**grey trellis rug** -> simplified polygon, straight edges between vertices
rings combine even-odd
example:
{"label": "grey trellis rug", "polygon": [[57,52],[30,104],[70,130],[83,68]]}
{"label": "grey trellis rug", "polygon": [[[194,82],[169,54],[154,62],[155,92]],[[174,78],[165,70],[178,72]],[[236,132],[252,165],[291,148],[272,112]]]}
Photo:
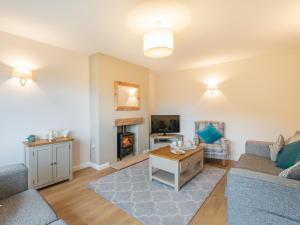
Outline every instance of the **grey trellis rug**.
{"label": "grey trellis rug", "polygon": [[148,181],[148,160],[142,162],[104,177],[96,181],[89,184],[89,188],[93,190],[99,195],[115,204],[129,214],[137,219],[142,223],[146,225],[183,225],[188,224],[191,219],[201,206],[212,191],[218,182],[225,175],[225,170],[223,169],[206,166],[203,171],[189,182],[178,192],[167,186],[156,181]]}

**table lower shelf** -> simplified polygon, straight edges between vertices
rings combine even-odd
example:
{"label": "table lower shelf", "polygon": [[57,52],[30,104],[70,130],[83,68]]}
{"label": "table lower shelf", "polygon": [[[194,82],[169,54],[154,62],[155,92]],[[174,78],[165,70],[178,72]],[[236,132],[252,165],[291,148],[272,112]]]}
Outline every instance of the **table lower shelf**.
{"label": "table lower shelf", "polygon": [[179,175],[178,182],[178,186],[176,185],[175,180],[175,174],[159,169],[152,173],[152,180],[154,180],[158,181],[167,185],[175,188],[175,190],[177,186],[179,188],[181,187],[195,176],[200,173],[202,169],[199,164],[199,166],[196,167],[195,170],[191,171],[186,171],[180,174]]}
{"label": "table lower shelf", "polygon": [[169,185],[173,187],[175,186],[175,175],[169,172],[162,170],[158,170],[152,174],[152,179],[154,179],[158,181],[167,185]]}

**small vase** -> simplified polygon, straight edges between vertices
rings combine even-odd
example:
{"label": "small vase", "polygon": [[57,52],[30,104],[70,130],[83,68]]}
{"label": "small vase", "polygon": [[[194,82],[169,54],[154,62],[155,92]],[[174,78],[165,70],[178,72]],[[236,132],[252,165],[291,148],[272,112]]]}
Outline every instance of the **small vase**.
{"label": "small vase", "polygon": [[49,142],[53,141],[54,137],[54,132],[52,131],[50,131],[48,135],[48,140]]}

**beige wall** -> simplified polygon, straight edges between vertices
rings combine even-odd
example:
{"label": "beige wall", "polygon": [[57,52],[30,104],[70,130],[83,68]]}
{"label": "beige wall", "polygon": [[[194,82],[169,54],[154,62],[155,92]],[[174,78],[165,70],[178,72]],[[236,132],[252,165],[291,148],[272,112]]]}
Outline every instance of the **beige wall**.
{"label": "beige wall", "polygon": [[[91,143],[92,149],[91,153],[92,157],[92,161],[101,164],[109,162],[111,163],[117,161],[117,128],[113,126],[114,119],[118,118],[137,117],[144,117],[146,122],[135,131],[139,134],[136,138],[138,142],[139,153],[149,148],[149,128],[148,123],[149,101],[149,73],[148,69],[129,63],[125,61],[98,53],[90,56],[90,81],[92,85],[90,90],[91,96]],[[114,111],[114,81],[119,81],[136,83],[140,85],[141,93],[141,110],[137,111]]]}
{"label": "beige wall", "polygon": [[[274,141],[277,135],[281,133],[287,137],[293,134],[295,130],[300,129],[300,103],[299,99],[300,93],[299,89],[300,79],[300,49],[278,53],[235,62],[220,64],[208,67],[156,75],[151,88],[155,90],[155,97],[154,106],[152,106],[152,113],[176,114],[181,114],[181,121],[182,131],[188,140],[193,137],[195,120],[204,120],[208,119],[225,121],[227,137],[231,140],[231,158],[236,159],[244,152],[244,146],[247,139]],[[210,80],[218,80],[220,92],[213,96],[208,95],[205,84]]]}
{"label": "beige wall", "polygon": [[[0,134],[1,138],[0,145],[0,165],[23,162],[24,161],[22,141],[30,134],[45,135],[49,130],[56,129],[70,129],[76,141],[74,142],[73,163],[76,166],[89,161],[89,79],[88,56],[54,47],[26,39],[0,32]],[[36,78],[35,82],[30,82],[24,87],[20,87],[18,80],[11,79],[11,70],[13,65],[23,65],[25,64],[35,70]]]}
{"label": "beige wall", "polygon": [[[181,114],[182,133],[189,139],[193,138],[195,120],[208,119],[221,120],[226,122],[227,137],[231,140],[231,157],[237,159],[240,154],[244,152],[244,144],[247,139],[269,140],[273,141],[280,132],[287,137],[300,127],[300,104],[299,99],[300,67],[300,49],[282,52],[275,54],[201,68],[177,72],[156,74],[150,73],[147,69],[121,60],[101,54],[95,54],[90,57],[90,83],[89,79],[89,59],[87,55],[69,51],[0,32],[0,132],[1,136],[0,149],[0,165],[23,162],[23,147],[21,143],[29,134],[37,134],[42,135],[53,129],[69,128],[76,140],[74,144],[74,165],[78,166],[89,161],[89,154],[90,142],[92,146],[91,157],[93,162],[99,163],[114,162],[117,156],[117,144],[116,139],[117,131],[113,124],[115,118],[143,116],[146,122],[138,130],[139,151],[147,149],[149,144],[149,113],[174,114]],[[114,110],[114,80],[137,83],[141,85],[141,93],[142,107],[140,111],[118,112]],[[12,66],[24,63],[35,70],[36,80],[23,87],[10,76]],[[220,92],[213,97],[206,93],[206,82],[212,79],[218,81]]]}

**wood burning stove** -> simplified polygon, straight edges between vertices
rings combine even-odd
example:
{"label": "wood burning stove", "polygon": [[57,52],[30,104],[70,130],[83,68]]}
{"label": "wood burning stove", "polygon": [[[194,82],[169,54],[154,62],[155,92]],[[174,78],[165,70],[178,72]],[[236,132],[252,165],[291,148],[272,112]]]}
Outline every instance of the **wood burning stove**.
{"label": "wood burning stove", "polygon": [[118,152],[118,159],[122,160],[123,157],[129,154],[132,154],[134,157],[134,133],[126,131],[126,126],[122,126],[121,128],[122,128],[121,132],[118,133],[118,146],[117,144],[118,149],[117,154]]}

